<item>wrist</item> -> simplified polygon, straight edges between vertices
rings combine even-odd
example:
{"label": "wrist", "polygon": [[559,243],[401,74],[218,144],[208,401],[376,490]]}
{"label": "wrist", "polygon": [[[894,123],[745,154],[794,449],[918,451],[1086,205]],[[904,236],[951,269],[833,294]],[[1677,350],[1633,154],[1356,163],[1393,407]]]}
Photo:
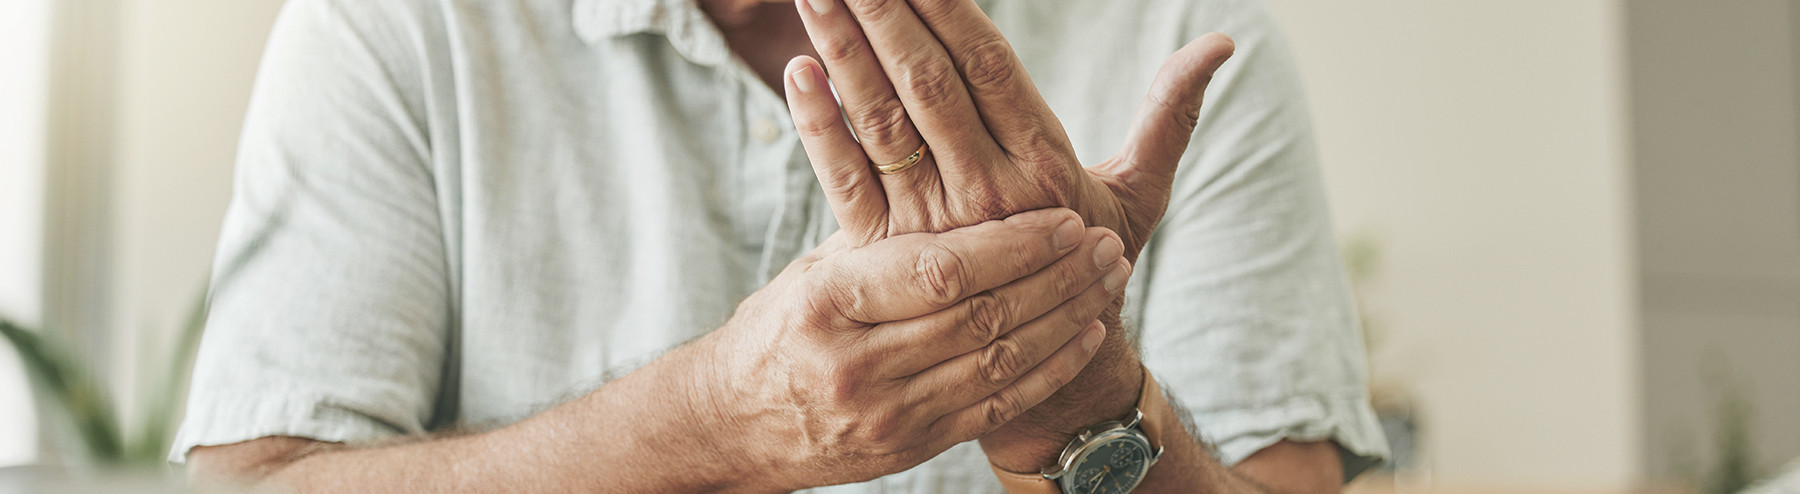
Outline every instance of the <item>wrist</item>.
{"label": "wrist", "polygon": [[649,390],[662,398],[647,397],[643,401],[667,404],[640,417],[641,422],[629,428],[638,430],[630,438],[635,445],[656,445],[641,450],[662,450],[665,457],[658,467],[682,472],[681,491],[732,492],[779,492],[769,474],[774,470],[761,463],[773,457],[758,449],[758,443],[748,439],[755,434],[738,426],[744,420],[732,413],[735,400],[729,382],[721,379],[729,375],[728,358],[719,352],[730,346],[720,340],[729,332],[721,330],[677,348],[628,378],[641,374],[656,384]]}
{"label": "wrist", "polygon": [[1136,406],[1142,388],[1143,370],[1135,351],[1117,321],[1116,311],[1108,310],[1116,316],[1101,318],[1109,327],[1106,341],[1086,368],[1057,393],[1011,422],[981,439],[980,443],[990,462],[1005,470],[1016,472],[1035,472],[1054,463],[1063,450],[1081,430],[1098,423],[1126,418]]}

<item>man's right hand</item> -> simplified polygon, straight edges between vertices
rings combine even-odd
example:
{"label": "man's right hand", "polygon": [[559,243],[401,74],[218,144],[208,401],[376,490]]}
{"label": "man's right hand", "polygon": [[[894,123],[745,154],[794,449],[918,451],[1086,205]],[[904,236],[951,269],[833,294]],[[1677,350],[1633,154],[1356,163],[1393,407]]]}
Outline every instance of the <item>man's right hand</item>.
{"label": "man's right hand", "polygon": [[785,491],[871,479],[911,468],[958,443],[983,436],[1051,395],[1085,366],[1104,336],[1096,317],[1121,290],[1130,272],[1119,237],[1109,229],[1084,227],[1074,211],[1059,209],[1034,211],[947,232],[901,235],[851,249],[842,235],[795,263],[744,302],[726,326],[582,397],[503,428],[475,434],[382,445],[347,445],[274,435],[236,444],[199,447],[191,451],[189,472],[198,483],[274,485],[300,492],[574,492]]}
{"label": "man's right hand", "polygon": [[909,469],[956,444],[981,437],[1050,396],[1079,372],[1103,340],[1104,328],[1095,318],[1121,291],[1130,271],[1118,235],[1103,228],[1085,228],[1077,214],[1063,208],[1028,212],[940,234],[905,234],[853,249],[840,249],[838,238],[791,265],[763,289],[747,299],[725,327],[696,343],[710,368],[696,374],[690,396],[729,452],[724,457],[741,459],[740,473],[766,482],[748,482],[750,490],[785,490],[866,480]]}

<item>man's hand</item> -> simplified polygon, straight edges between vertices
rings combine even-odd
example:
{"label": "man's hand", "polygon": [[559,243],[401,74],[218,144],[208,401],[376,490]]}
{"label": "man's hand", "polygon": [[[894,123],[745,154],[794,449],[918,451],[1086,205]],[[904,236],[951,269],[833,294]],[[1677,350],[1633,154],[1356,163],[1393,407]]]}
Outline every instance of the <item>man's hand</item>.
{"label": "man's hand", "polygon": [[[786,86],[790,108],[811,161],[826,190],[840,224],[853,239],[864,242],[902,233],[945,230],[1041,207],[1069,207],[1093,225],[1112,229],[1123,239],[1123,255],[1134,262],[1166,208],[1175,169],[1195,127],[1205,86],[1234,49],[1230,38],[1216,34],[1204,36],[1174,54],[1159,73],[1121,152],[1091,169],[1079,164],[1069,140],[1003,36],[971,0],[797,0],[800,14],[841,99],[842,116],[818,62],[802,56],[789,63]],[[1061,393],[982,441],[996,465],[1020,471],[1034,470],[1048,463],[1080,427],[1125,416],[1135,403],[1142,377],[1137,357],[1121,331],[1114,330],[1091,365]],[[927,142],[932,153],[914,167],[893,175],[877,175],[871,165],[896,161],[914,152]],[[1117,329],[1120,297],[1100,317]]]}
{"label": "man's hand", "polygon": [[834,253],[840,239],[797,261],[763,289],[746,300],[728,325],[699,343],[718,364],[697,376],[695,401],[718,415],[711,422],[738,439],[731,457],[762,463],[757,470],[775,473],[763,487],[782,490],[866,480],[911,468],[956,444],[986,435],[1054,393],[1079,372],[1103,341],[1105,329],[1094,319],[1122,289],[1127,276],[1117,237],[1103,228],[1084,228],[1075,213],[1061,209],[1030,212],[939,234],[909,234]]}
{"label": "man's hand", "polygon": [[[788,67],[789,106],[816,171],[832,196],[835,215],[852,238],[864,241],[919,231],[942,231],[1045,207],[1069,207],[1083,216],[1090,225],[1111,228],[1124,238],[1128,260],[1136,257],[1165,210],[1176,165],[1191,138],[1208,81],[1234,50],[1230,39],[1217,33],[1200,38],[1170,57],[1157,79],[1121,152],[1093,168],[1082,167],[1061,125],[994,24],[969,0],[865,0],[814,0],[797,0],[805,25],[843,104],[833,100],[818,62],[798,56]],[[875,175],[870,164],[895,162],[917,150],[925,142],[931,151],[918,166],[892,175]]]}
{"label": "man's hand", "polygon": [[1030,212],[953,231],[905,235],[853,248],[840,236],[798,261],[746,300],[726,326],[578,399],[506,428],[479,434],[380,447],[354,447],[279,436],[192,451],[196,480],[277,484],[300,491],[651,492],[743,491],[774,492],[866,480],[908,469],[958,443],[983,436],[1048,397],[1077,374],[1104,339],[1105,328],[1094,319],[1123,288],[1127,275],[1117,236],[1102,228],[1086,228],[1072,211],[1057,209]]}

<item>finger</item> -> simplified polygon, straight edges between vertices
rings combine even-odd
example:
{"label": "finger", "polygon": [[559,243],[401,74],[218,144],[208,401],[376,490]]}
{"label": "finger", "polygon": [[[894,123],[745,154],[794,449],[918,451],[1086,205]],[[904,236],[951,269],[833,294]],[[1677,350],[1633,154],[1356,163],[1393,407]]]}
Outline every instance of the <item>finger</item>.
{"label": "finger", "polygon": [[854,245],[864,245],[887,236],[888,214],[889,208],[882,186],[875,176],[865,152],[852,136],[842,120],[838,105],[830,93],[829,84],[820,65],[808,56],[791,59],[786,69],[785,87],[789,108],[808,158],[822,186],[841,229],[852,236]]}
{"label": "finger", "polygon": [[[800,16],[841,101],[843,113],[871,164],[896,163],[917,151],[926,140],[920,134],[856,22],[838,0],[796,0]],[[903,172],[878,177],[890,195],[894,211],[924,211],[927,203],[936,196],[927,195],[927,191],[936,192],[941,186],[934,161],[928,158]]]}
{"label": "finger", "polygon": [[855,15],[855,19],[880,65],[881,73],[891,80],[902,103],[926,141],[930,143],[946,187],[952,190],[968,189],[986,181],[989,172],[984,165],[998,161],[999,148],[983,124],[955,66],[941,44],[905,2],[896,0],[852,0],[844,2]]}
{"label": "finger", "polygon": [[[1011,156],[1033,163],[1053,162],[1047,156],[1073,155],[1072,146],[1053,112],[1038,91],[1013,49],[988,16],[971,0],[908,0],[919,17],[941,43],[961,73],[981,120],[999,146]],[[1078,167],[1079,163],[1069,162],[1062,165]]]}
{"label": "finger", "polygon": [[1123,257],[1123,244],[1116,234],[1106,228],[1090,227],[1077,250],[1061,258],[1049,267],[1006,285],[974,295],[945,310],[912,319],[881,325],[869,332],[870,353],[890,356],[880,363],[879,375],[910,376],[957,356],[986,347],[1025,323],[1035,319],[1098,286],[1117,293],[1129,276],[1129,268]]}
{"label": "finger", "polygon": [[1116,268],[1119,275],[1117,289],[1103,281],[1093,283],[1079,295],[1062,303],[1049,312],[996,339],[988,345],[943,362],[915,375],[907,385],[910,403],[936,413],[947,413],[986,398],[1020,378],[1093,323],[1102,311],[1116,299],[1129,272],[1127,264],[1121,261]]}
{"label": "finger", "polygon": [[943,448],[982,437],[1012,420],[1049,397],[1073,379],[1091,359],[1104,338],[1105,327],[1096,321],[1089,324],[1080,336],[1069,341],[1043,362],[1010,385],[969,406],[942,416],[931,426],[931,433],[937,443],[932,447]]}
{"label": "finger", "polygon": [[968,296],[998,287],[1041,270],[1077,248],[1084,230],[1079,216],[1067,209],[1048,209],[1027,212],[939,234],[920,233],[897,236],[823,260],[808,270],[806,293],[817,298],[809,303],[831,307],[824,313],[840,315],[849,321],[830,321],[869,324],[905,320],[945,309]]}
{"label": "finger", "polygon": [[1233,54],[1234,42],[1221,33],[1211,33],[1191,42],[1173,55],[1161,68],[1137,116],[1118,160],[1103,170],[1116,176],[1130,189],[1143,187],[1166,188],[1173,179],[1176,168],[1191,139],[1198,122],[1204,93],[1215,72]]}

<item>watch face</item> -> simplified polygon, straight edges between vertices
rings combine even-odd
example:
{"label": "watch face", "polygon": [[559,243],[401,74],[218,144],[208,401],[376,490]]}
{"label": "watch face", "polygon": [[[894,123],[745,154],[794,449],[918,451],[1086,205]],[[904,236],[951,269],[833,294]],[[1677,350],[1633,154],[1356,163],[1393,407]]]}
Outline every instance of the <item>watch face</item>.
{"label": "watch face", "polygon": [[1065,494],[1122,494],[1128,492],[1137,485],[1146,471],[1152,453],[1146,440],[1133,435],[1120,435],[1100,440],[1076,461],[1068,473],[1061,479]]}

